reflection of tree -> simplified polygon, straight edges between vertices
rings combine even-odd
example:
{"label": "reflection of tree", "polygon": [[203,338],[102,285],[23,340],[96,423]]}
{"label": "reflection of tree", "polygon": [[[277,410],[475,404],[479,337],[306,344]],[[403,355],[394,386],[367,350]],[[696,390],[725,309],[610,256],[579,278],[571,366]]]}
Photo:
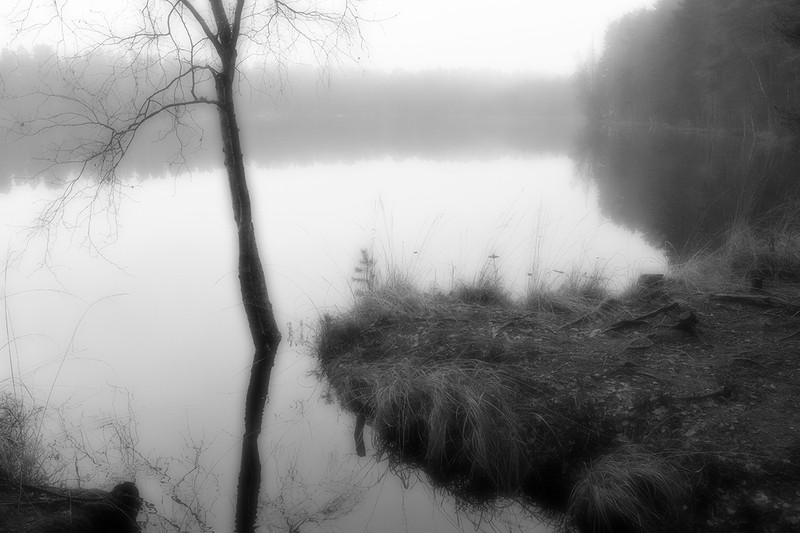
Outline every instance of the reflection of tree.
{"label": "reflection of tree", "polygon": [[185,452],[178,458],[158,458],[153,460],[137,452],[137,461],[142,469],[159,481],[162,499],[157,506],[152,502],[145,502],[143,515],[146,521],[146,530],[167,532],[180,531],[195,531],[199,533],[212,533],[213,529],[209,524],[209,516],[213,516],[213,504],[208,504],[208,498],[202,497],[210,492],[219,494],[218,477],[203,464],[209,445],[203,441],[198,441],[189,433],[185,433]]}
{"label": "reflection of tree", "polygon": [[765,213],[781,198],[796,191],[795,170],[800,162],[800,156],[788,150],[769,150],[731,138],[688,135],[662,130],[614,130],[588,129],[581,137],[575,157],[582,175],[597,184],[600,204],[603,214],[617,223],[635,231],[641,231],[652,245],[679,256],[715,241],[735,218],[754,217]]}
{"label": "reflection of tree", "polygon": [[[199,128],[191,109],[211,109],[216,115],[238,247],[238,273],[242,304],[254,348],[245,398],[243,431],[234,529],[241,533],[254,531],[262,471],[258,442],[269,389],[270,377],[281,336],[270,300],[258,244],[238,122],[238,104],[243,61],[259,57],[284,64],[302,44],[319,59],[329,60],[341,46],[348,44],[359,19],[351,0],[324,5],[310,4],[300,0],[278,0],[264,4],[245,0],[140,0],[134,12],[115,13],[114,21],[95,20],[87,24],[85,12],[70,18],[63,2],[54,1],[39,12],[35,3],[19,5],[14,16],[20,27],[33,27],[40,33],[53,23],[62,39],[50,65],[64,84],[60,87],[39,86],[27,96],[37,102],[37,116],[32,120],[20,120],[32,135],[67,131],[49,151],[53,168],[66,164],[71,170],[59,197],[41,216],[44,230],[64,222],[67,204],[76,203],[86,205],[79,216],[89,223],[96,217],[113,216],[124,182],[120,178],[122,160],[151,127],[165,120],[169,127],[153,135],[157,142],[168,137],[178,143],[177,162],[189,155],[187,136],[196,135]],[[94,63],[108,49],[118,61]],[[108,203],[97,202],[106,195]]]}
{"label": "reflection of tree", "polygon": [[329,457],[321,481],[313,483],[306,481],[298,466],[298,458],[296,456],[282,467],[276,464],[276,468],[280,473],[275,477],[277,494],[262,501],[262,513],[269,530],[293,533],[301,533],[305,526],[320,526],[324,523],[334,521],[351,513],[374,483],[366,486],[358,473],[347,473],[345,467],[338,464],[335,457]]}
{"label": "reflection of tree", "polygon": [[[183,434],[185,446],[178,457],[151,457],[142,453],[139,442],[138,428],[132,406],[132,395],[127,391],[115,389],[115,396],[123,393],[127,414],[121,415],[115,411],[91,418],[85,416],[75,420],[65,408],[56,410],[60,427],[58,442],[53,444],[59,458],[58,476],[63,484],[76,487],[106,485],[111,481],[136,480],[143,495],[143,505],[138,517],[145,531],[169,533],[177,531],[208,533],[214,531],[209,524],[209,516],[213,516],[215,497],[208,497],[209,493],[219,494],[218,477],[207,466],[210,443],[197,439],[188,431]],[[159,491],[143,490],[150,479],[157,482]]]}

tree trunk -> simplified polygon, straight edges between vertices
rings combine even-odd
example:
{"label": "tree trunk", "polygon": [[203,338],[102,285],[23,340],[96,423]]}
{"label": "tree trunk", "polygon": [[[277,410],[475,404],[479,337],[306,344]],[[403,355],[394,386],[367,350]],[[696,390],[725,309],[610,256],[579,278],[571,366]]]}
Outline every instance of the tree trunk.
{"label": "tree trunk", "polygon": [[231,193],[234,216],[237,228],[239,253],[238,270],[243,304],[255,349],[245,401],[244,426],[235,520],[235,532],[246,533],[254,531],[261,480],[261,466],[258,444],[268,393],[270,376],[281,337],[270,302],[263,269],[257,245],[238,129],[235,112],[233,85],[236,50],[232,43],[224,43],[229,45],[223,59],[223,69],[215,77],[225,162]]}

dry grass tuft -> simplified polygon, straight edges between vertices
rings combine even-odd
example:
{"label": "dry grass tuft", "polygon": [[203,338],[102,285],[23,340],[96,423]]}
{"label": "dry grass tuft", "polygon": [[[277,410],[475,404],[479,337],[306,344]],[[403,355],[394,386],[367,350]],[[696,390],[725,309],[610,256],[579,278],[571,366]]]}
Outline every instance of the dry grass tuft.
{"label": "dry grass tuft", "polygon": [[357,291],[353,311],[353,318],[357,320],[374,320],[379,316],[399,315],[403,316],[412,315],[428,307],[432,302],[432,297],[422,292],[416,285],[405,279],[395,279],[391,283],[383,284],[372,290]]}
{"label": "dry grass tuft", "polygon": [[497,493],[511,493],[531,472],[529,449],[522,422],[518,419],[513,405],[521,400],[511,377],[476,361],[446,362],[423,365],[409,358],[390,365],[377,365],[368,372],[361,369],[359,373],[329,377],[338,383],[347,382],[349,386],[339,387],[341,401],[355,411],[368,411],[368,416],[378,438],[376,445],[391,458],[401,458],[407,463],[423,468],[437,484],[447,487],[468,500],[483,499]]}
{"label": "dry grass tuft", "polygon": [[[335,317],[324,317],[317,343],[319,372],[344,408],[362,417],[374,430],[375,448],[397,468],[418,468],[461,501],[490,510],[504,498],[537,505],[537,512],[564,520],[563,529],[589,533],[628,532],[728,531],[753,521],[750,501],[756,497],[760,515],[776,524],[796,524],[798,513],[783,504],[795,498],[797,472],[787,470],[797,438],[784,428],[797,426],[797,414],[784,399],[796,396],[793,358],[800,340],[794,306],[778,302],[773,314],[785,322],[765,328],[761,310],[723,305],[703,292],[749,288],[751,272],[785,281],[771,290],[787,290],[785,280],[800,279],[800,242],[792,241],[795,226],[788,225],[771,240],[743,227],[729,235],[728,243],[715,253],[699,254],[671,270],[673,275],[653,286],[636,286],[612,298],[602,272],[587,275],[576,270],[553,287],[534,280],[525,301],[512,302],[495,276],[484,276],[471,285],[459,285],[450,293],[423,293],[405,278],[372,285],[357,293],[353,308]],[[731,357],[742,343],[758,338],[778,340],[759,344],[758,356]],[[684,314],[700,318],[699,332],[681,328]],[[728,464],[724,483],[715,477],[714,464]],[[778,393],[763,394],[763,386],[772,380]],[[745,455],[740,450],[758,450],[757,454]]]}
{"label": "dry grass tuft", "polygon": [[530,284],[521,304],[523,308],[541,312],[579,315],[583,315],[595,311],[601,303],[612,297],[612,292],[609,288],[609,279],[600,266],[598,264],[588,273],[577,267],[564,274],[564,278],[555,285],[548,284],[539,279],[534,279]]}
{"label": "dry grass tuft", "polygon": [[670,277],[674,281],[698,290],[719,292],[726,291],[746,290],[754,287],[754,282],[800,282],[800,204],[796,201],[783,204],[756,220],[740,219],[733,223],[723,237],[721,245],[712,250],[703,250],[670,267]]}
{"label": "dry grass tuft", "polygon": [[647,452],[630,448],[623,448],[592,463],[587,469],[583,477],[574,488],[570,497],[568,516],[579,530],[597,533],[674,532],[682,531],[681,518],[682,508],[689,493],[688,483],[678,468],[667,460]]}
{"label": "dry grass tuft", "polygon": [[46,450],[42,443],[41,435],[38,429],[42,414],[40,409],[31,409],[15,396],[8,392],[1,392],[0,397],[0,480],[5,480],[13,483],[40,484],[49,480],[44,468]]}

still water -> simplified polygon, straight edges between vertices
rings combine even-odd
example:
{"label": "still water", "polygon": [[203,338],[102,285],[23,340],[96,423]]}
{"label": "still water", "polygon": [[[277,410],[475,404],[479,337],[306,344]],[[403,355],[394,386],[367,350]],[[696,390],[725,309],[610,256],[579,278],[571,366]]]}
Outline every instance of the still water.
{"label": "still water", "polygon": [[644,235],[648,243],[666,252],[670,260],[680,260],[721,243],[732,223],[743,222],[756,226],[768,222],[781,204],[798,198],[800,151],[787,140],[782,141],[755,139],[734,134],[682,134],[666,129],[642,127],[617,129],[599,128],[586,130],[578,136],[570,152],[581,176],[596,187],[601,212],[614,223]]}
{"label": "still water", "polygon": [[[0,195],[0,245],[6,265],[2,288],[7,339],[1,339],[3,388],[15,387],[50,409],[44,441],[61,454],[53,459],[65,481],[88,483],[135,476],[145,498],[185,530],[202,531],[201,521],[219,532],[230,530],[244,390],[252,352],[238,293],[234,229],[223,170],[209,169],[186,174],[126,182],[112,215],[100,200],[92,213],[75,204],[67,213],[66,224],[31,234],[38,213],[60,191],[42,184],[15,183]],[[379,268],[397,268],[425,286],[446,288],[489,271],[519,295],[533,282],[555,285],[570,272],[602,276],[611,288],[619,288],[641,272],[664,271],[667,259],[642,233],[609,220],[600,210],[598,185],[581,175],[582,163],[566,148],[546,152],[436,157],[407,154],[275,165],[252,163],[249,170],[261,247],[272,298],[285,338],[274,372],[262,446],[270,503],[264,507],[264,521],[280,529],[381,532],[511,530],[548,531],[523,511],[512,507],[487,525],[481,516],[461,510],[410,471],[399,477],[373,455],[357,458],[352,438],[353,419],[324,400],[324,386],[309,374],[314,365],[308,346],[320,314],[347,308],[352,294],[352,276],[362,247],[372,251]],[[163,528],[153,519],[153,532]]]}

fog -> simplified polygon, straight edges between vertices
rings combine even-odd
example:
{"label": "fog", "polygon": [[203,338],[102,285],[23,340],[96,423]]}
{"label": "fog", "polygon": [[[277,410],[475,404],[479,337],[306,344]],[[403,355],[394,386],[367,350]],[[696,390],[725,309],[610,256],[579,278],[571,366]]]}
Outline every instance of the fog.
{"label": "fog", "polygon": [[[244,74],[238,103],[246,159],[262,166],[355,161],[387,156],[448,157],[488,157],[562,152],[582,122],[573,83],[569,78],[444,69],[421,72],[365,73],[354,70],[330,72],[298,67],[283,77],[273,78],[271,70]],[[4,79],[6,97],[0,103],[5,142],[0,148],[0,189],[7,189],[10,182],[34,177],[55,182],[79,168],[68,159],[79,144],[91,146],[105,131],[101,125],[53,125],[48,120],[48,113],[76,113],[73,122],[80,122],[86,108],[79,101],[92,99],[97,91],[104,91],[105,76],[113,73],[119,58],[99,55],[90,63],[61,65],[51,49],[39,48],[33,52],[4,50],[0,58],[0,74]],[[144,177],[160,176],[186,170],[207,170],[221,165],[218,118],[210,106],[195,106],[175,128],[171,117],[153,121],[139,130],[122,163],[122,172]],[[148,84],[158,80],[121,74],[113,90],[103,93],[104,113],[120,110],[121,116],[106,116],[110,124],[122,120],[136,107],[126,108],[126,103],[140,101],[149,93]],[[69,80],[79,72],[87,87],[76,93]],[[53,98],[53,94],[66,94],[70,98]],[[167,72],[178,69],[161,66]]]}
{"label": "fog", "polygon": [[[451,2],[376,6],[362,43],[331,63],[289,47],[279,61],[248,56],[241,66],[236,102],[258,236],[283,342],[276,365],[261,445],[266,457],[262,521],[278,528],[302,519],[301,527],[350,531],[550,531],[533,508],[510,503],[487,523],[480,512],[441,492],[421,473],[390,465],[369,446],[367,458],[355,455],[352,415],[329,401],[325,384],[315,376],[314,339],[321,316],[344,311],[353,303],[355,270],[362,252],[374,258],[383,275],[400,272],[422,288],[445,292],[491,273],[517,299],[535,287],[554,290],[574,280],[596,282],[616,298],[642,274],[664,273],[677,261],[719,244],[734,221],[767,216],[779,201],[796,195],[798,159],[789,134],[800,129],[796,50],[776,28],[781,15],[765,3],[709,3],[701,14],[697,2],[619,2],[501,3]],[[36,39],[0,39],[0,257],[5,258],[1,295],[6,332],[0,383],[48,414],[42,435],[61,483],[91,485],[135,477],[147,502],[148,530],[228,530],[232,521],[243,400],[252,349],[237,282],[236,232],[225,175],[212,77],[174,83],[156,99],[171,110],[128,132],[124,124],[148,112],[153,90],[183,71],[177,61],[97,49],[68,60],[50,22],[42,22]],[[125,132],[122,151],[109,158],[91,156],[113,128]],[[194,105],[170,107],[187,96]],[[87,20],[104,12],[86,9]]]}

